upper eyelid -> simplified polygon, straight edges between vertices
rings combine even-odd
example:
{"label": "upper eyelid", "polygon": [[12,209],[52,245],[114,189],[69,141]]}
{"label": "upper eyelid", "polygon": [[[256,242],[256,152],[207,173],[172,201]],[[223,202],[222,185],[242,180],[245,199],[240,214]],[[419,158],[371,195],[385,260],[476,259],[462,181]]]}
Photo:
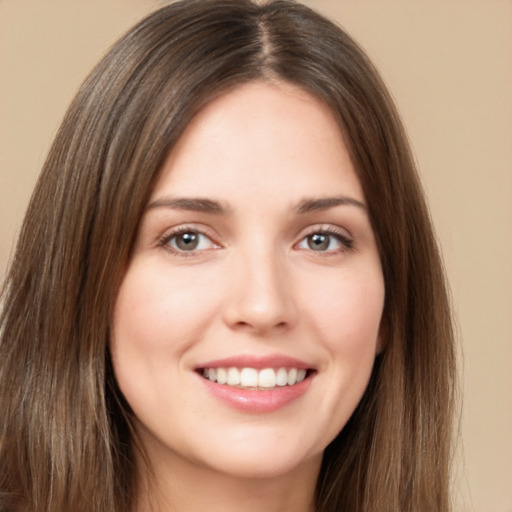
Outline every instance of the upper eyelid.
{"label": "upper eyelid", "polygon": [[191,232],[197,233],[204,236],[210,240],[214,245],[219,246],[223,245],[218,241],[219,237],[214,234],[210,233],[211,229],[206,229],[195,226],[192,224],[185,224],[166,229],[157,239],[158,245],[166,245],[172,238],[184,233]]}
{"label": "upper eyelid", "polygon": [[349,250],[353,250],[355,246],[355,240],[351,233],[345,228],[331,224],[316,224],[308,227],[301,231],[297,237],[297,241],[292,245],[295,248],[305,241],[306,238],[315,234],[325,234],[332,237],[335,237],[343,247],[341,249],[325,251],[313,251],[318,256],[327,256],[332,255]]}
{"label": "upper eyelid", "polygon": [[160,238],[167,236],[171,237],[181,233],[192,232],[196,232],[205,236],[209,238],[214,238],[215,236],[212,229],[203,225],[199,226],[194,223],[188,223],[184,224],[180,224],[166,229],[163,233]]}
{"label": "upper eyelid", "polygon": [[309,235],[316,233],[325,233],[329,234],[342,236],[349,239],[353,239],[352,233],[346,228],[339,226],[331,224],[325,224],[319,223],[307,227],[303,229],[298,233],[297,238],[301,239]]}

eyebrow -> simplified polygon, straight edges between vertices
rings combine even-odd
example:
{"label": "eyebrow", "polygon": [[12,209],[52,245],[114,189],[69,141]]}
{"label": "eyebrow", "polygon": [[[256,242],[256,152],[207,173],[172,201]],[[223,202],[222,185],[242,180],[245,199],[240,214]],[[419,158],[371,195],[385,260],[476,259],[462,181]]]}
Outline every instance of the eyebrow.
{"label": "eyebrow", "polygon": [[146,210],[163,207],[165,208],[200,212],[221,215],[225,215],[228,213],[227,208],[223,207],[219,202],[210,199],[202,198],[183,198],[163,197],[152,202],[147,206]]}
{"label": "eyebrow", "polygon": [[[185,198],[163,197],[152,202],[147,206],[146,210],[150,210],[156,208],[165,208],[206,213],[220,215],[227,215],[228,211],[220,202],[210,199],[198,197]],[[358,207],[367,212],[367,208],[365,204],[358,200],[347,196],[335,196],[337,197],[308,198],[301,201],[295,208],[296,213],[301,214],[317,211],[325,210],[339,206],[349,205]]]}
{"label": "eyebrow", "polygon": [[346,205],[355,206],[367,212],[367,208],[364,203],[354,198],[346,196],[339,196],[335,197],[313,198],[308,198],[300,202],[296,208],[296,212],[300,214],[309,213],[309,212],[326,210],[334,207]]}

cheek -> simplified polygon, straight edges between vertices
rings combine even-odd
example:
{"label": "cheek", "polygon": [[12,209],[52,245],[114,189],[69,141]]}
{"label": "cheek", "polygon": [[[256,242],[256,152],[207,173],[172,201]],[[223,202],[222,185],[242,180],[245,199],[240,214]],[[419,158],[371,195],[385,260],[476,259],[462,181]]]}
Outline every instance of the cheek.
{"label": "cheek", "polygon": [[311,432],[315,432],[311,453],[319,453],[336,437],[346,424],[360,401],[369,382],[378,347],[379,331],[384,301],[384,283],[378,260],[363,260],[361,264],[349,262],[343,268],[317,269],[313,272],[302,271],[294,276],[295,286],[293,290],[300,312],[298,325],[300,329],[299,338],[308,340],[312,343],[319,362],[318,373],[312,387],[315,391],[313,396],[315,419]]}
{"label": "cheek", "polygon": [[129,345],[144,351],[148,357],[157,355],[156,351],[177,351],[187,340],[195,338],[194,331],[200,331],[204,323],[214,314],[217,304],[211,287],[204,287],[199,277],[192,278],[186,273],[170,273],[166,267],[160,270],[155,264],[153,267],[133,265],[127,273],[119,291],[114,313],[114,337],[113,345],[122,345],[123,349]]}
{"label": "cheek", "polygon": [[133,407],[137,401],[154,400],[150,393],[152,389],[167,389],[171,386],[178,386],[183,355],[194,342],[201,337],[216,308],[214,297],[211,293],[201,293],[202,300],[198,301],[198,295],[203,288],[200,279],[192,280],[180,275],[171,275],[170,271],[156,264],[148,265],[140,264],[135,260],[130,267],[121,285],[114,310],[112,336],[110,347],[116,379],[121,390]]}
{"label": "cheek", "polygon": [[324,342],[328,344],[333,351],[341,349],[359,351],[368,348],[375,350],[379,335],[379,330],[384,304],[384,285],[381,273],[378,268],[372,272],[366,273],[348,272],[344,275],[326,281],[323,290],[313,288],[310,292],[310,305],[318,327],[322,331]]}

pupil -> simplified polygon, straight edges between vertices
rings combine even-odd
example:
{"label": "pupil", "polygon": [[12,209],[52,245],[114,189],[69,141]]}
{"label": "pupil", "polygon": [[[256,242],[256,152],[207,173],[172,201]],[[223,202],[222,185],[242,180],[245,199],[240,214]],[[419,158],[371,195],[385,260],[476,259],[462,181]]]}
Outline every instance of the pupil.
{"label": "pupil", "polygon": [[197,233],[184,233],[177,237],[176,243],[177,247],[182,250],[192,250],[196,248],[198,244],[198,237]]}
{"label": "pupil", "polygon": [[308,240],[308,244],[311,249],[316,251],[320,250],[324,250],[328,248],[329,242],[329,236],[324,234],[318,234],[318,233],[310,236]]}

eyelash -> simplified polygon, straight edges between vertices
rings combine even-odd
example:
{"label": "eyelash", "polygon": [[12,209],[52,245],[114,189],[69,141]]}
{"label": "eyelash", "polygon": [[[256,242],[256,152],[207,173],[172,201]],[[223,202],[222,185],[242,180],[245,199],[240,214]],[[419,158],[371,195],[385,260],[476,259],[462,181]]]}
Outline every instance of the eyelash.
{"label": "eyelash", "polygon": [[353,250],[354,248],[354,240],[348,236],[345,232],[340,231],[332,227],[321,227],[315,226],[308,231],[295,246],[300,244],[306,242],[308,238],[314,235],[322,235],[334,238],[341,244],[341,247],[333,250],[321,251],[316,251],[310,248],[304,250],[309,250],[319,256],[329,256],[336,255]]}
{"label": "eyelash", "polygon": [[[335,255],[353,250],[354,246],[354,241],[343,232],[337,230],[331,227],[314,227],[304,234],[300,241],[293,245],[296,247],[302,243],[307,242],[308,238],[314,235],[322,235],[334,238],[340,243],[342,247],[333,250],[321,251],[316,251],[310,248],[308,249],[304,248],[303,250],[308,250],[318,256],[322,257]],[[187,226],[183,226],[161,237],[158,244],[173,255],[179,257],[188,257],[195,256],[198,252],[209,249],[193,249],[189,251],[178,249],[170,246],[170,242],[181,235],[188,234],[193,234],[206,237],[214,247],[213,250],[221,247],[217,244],[209,236],[199,229]]]}
{"label": "eyelash", "polygon": [[194,249],[189,251],[181,250],[171,247],[170,243],[173,239],[185,234],[193,234],[202,236],[207,238],[215,248],[221,247],[213,241],[210,236],[209,236],[202,231],[194,227],[187,226],[183,226],[169,233],[167,233],[159,239],[159,243],[158,245],[162,247],[173,255],[179,257],[190,257],[196,255],[198,251]]}

